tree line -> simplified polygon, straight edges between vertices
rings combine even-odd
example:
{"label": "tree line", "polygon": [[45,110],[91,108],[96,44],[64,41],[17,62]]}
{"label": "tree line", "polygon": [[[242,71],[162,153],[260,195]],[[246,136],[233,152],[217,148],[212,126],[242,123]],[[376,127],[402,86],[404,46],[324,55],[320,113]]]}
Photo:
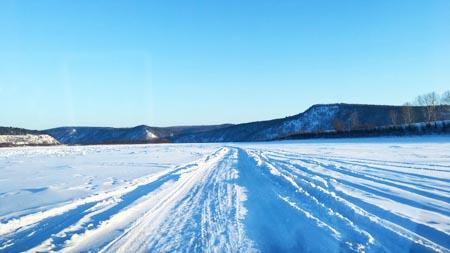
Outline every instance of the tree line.
{"label": "tree line", "polygon": [[326,138],[343,138],[366,137],[396,136],[424,135],[433,134],[450,134],[450,121],[437,121],[433,122],[427,122],[417,123],[405,125],[393,125],[381,127],[372,128],[368,129],[362,129],[343,131],[314,132],[299,133],[279,138],[283,140],[288,139],[303,139]]}
{"label": "tree line", "polygon": [[[405,103],[405,108],[411,108],[411,106],[420,106],[425,107],[424,114],[426,122],[431,122],[439,120],[445,119],[445,114],[450,112],[450,90],[439,94],[435,92],[432,92],[417,96],[413,103]],[[413,122],[408,122],[411,123]]]}
{"label": "tree line", "polygon": [[29,130],[20,128],[10,127],[0,127],[0,135],[17,135],[34,134],[43,134],[39,131],[35,130]]}
{"label": "tree line", "polygon": [[[441,120],[446,120],[450,119],[450,90],[440,94],[432,92],[417,96],[413,102],[406,102],[400,109],[393,109],[389,111],[387,116],[389,124],[394,126],[399,125],[408,125],[417,122],[427,122],[429,123]],[[366,130],[375,128],[375,126],[365,123],[360,123],[358,112],[355,111],[350,113],[346,120],[335,118],[332,123],[335,131],[340,132],[358,130]]]}

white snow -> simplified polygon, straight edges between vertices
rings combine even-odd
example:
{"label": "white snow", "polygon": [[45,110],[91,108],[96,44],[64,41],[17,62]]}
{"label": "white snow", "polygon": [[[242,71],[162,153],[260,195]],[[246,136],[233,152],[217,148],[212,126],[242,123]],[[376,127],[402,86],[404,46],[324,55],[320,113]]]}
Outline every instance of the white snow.
{"label": "white snow", "polygon": [[158,138],[159,137],[152,132],[148,130],[145,130],[146,134],[146,138],[147,140],[154,139]]}
{"label": "white snow", "polygon": [[295,141],[266,143],[87,146],[29,147],[0,149],[0,252],[48,251],[159,252],[411,252],[450,252],[450,137],[421,138],[387,138]]}
{"label": "white snow", "polygon": [[[331,122],[335,118],[336,114],[339,110],[339,105],[317,105],[312,108],[304,113],[303,117],[290,121],[286,122],[283,127],[284,128],[284,132],[289,133],[302,131],[304,132],[308,132],[320,130],[322,131],[327,130],[331,130],[332,128]],[[323,123],[325,125],[319,125]]]}

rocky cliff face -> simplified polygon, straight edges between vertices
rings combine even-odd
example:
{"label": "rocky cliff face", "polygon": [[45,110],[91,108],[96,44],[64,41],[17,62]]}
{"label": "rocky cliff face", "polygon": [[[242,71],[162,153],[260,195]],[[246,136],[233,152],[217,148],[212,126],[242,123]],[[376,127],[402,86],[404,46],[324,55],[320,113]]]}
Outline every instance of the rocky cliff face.
{"label": "rocky cliff face", "polygon": [[48,135],[44,134],[34,135],[36,134],[26,134],[24,135],[0,135],[0,147],[4,147],[25,146],[41,146],[58,145],[59,143],[56,139]]}

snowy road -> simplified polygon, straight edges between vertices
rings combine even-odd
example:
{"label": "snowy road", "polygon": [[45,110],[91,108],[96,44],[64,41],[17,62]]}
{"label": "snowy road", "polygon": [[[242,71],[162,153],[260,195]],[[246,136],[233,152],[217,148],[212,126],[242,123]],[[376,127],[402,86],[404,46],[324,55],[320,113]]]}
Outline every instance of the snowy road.
{"label": "snowy road", "polygon": [[[121,146],[107,155],[95,156],[97,160],[115,156],[116,166],[106,166],[111,169],[122,170],[128,166],[117,168],[120,159],[126,159],[134,151],[153,150],[139,159],[149,156],[158,157],[160,164],[163,153],[168,166],[146,173],[144,169],[127,180],[105,188],[87,189],[85,194],[77,194],[63,201],[36,208],[10,207],[0,218],[0,252],[42,251],[57,250],[72,252],[89,251],[118,252],[258,252],[450,252],[450,144],[446,142],[392,141],[377,143],[236,144],[198,146],[194,145]],[[6,174],[15,166],[25,163],[30,154],[16,149],[0,150],[0,180],[7,182]],[[7,190],[0,187],[0,204],[7,205],[22,193],[10,182]],[[49,157],[47,151],[65,149],[60,147],[36,154],[38,158]],[[35,197],[45,196],[45,190],[28,193]],[[97,155],[90,146],[88,153],[76,159]],[[56,162],[68,155],[56,155]],[[111,179],[109,174],[100,179],[107,181]],[[65,162],[73,167],[73,159]],[[39,201],[27,198],[30,202]]]}

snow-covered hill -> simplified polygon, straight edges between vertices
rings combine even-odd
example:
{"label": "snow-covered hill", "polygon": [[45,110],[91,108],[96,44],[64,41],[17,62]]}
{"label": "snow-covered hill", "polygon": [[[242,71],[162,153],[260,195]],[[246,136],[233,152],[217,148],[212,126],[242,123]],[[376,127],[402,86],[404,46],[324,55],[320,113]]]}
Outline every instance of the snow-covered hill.
{"label": "snow-covered hill", "polygon": [[[352,104],[325,104],[323,105],[314,105],[304,112],[297,115],[279,119],[241,124],[234,125],[229,127],[206,132],[175,136],[173,140],[180,143],[187,142],[228,142],[259,141],[272,140],[297,133],[306,132],[317,132],[335,130],[334,121],[339,120],[345,128],[350,126],[352,115],[356,115],[358,124],[365,127],[373,127],[391,125],[392,121],[391,114],[394,113],[397,117],[400,123],[403,106],[368,105]],[[418,122],[424,121],[423,107],[411,107],[414,120]]]}
{"label": "snow-covered hill", "polygon": [[[284,118],[233,125],[229,124],[205,126],[156,127],[142,125],[131,128],[89,127],[62,127],[43,131],[64,144],[109,144],[174,142],[178,143],[201,142],[233,142],[273,140],[299,133],[305,133],[329,131],[335,130],[335,124],[338,120],[342,127],[349,129],[354,124],[364,128],[370,128],[402,123],[403,106],[368,105],[348,104],[326,104],[322,105],[314,105],[304,112],[296,115]],[[411,117],[416,123],[425,121],[424,107],[411,107]],[[450,115],[442,114],[447,120]]]}
{"label": "snow-covered hill", "polygon": [[171,137],[178,134],[194,133],[216,129],[228,126],[228,125],[195,126],[168,127],[151,127],[143,125],[130,128],[95,127],[61,127],[43,131],[54,137],[60,142],[64,144],[122,144],[145,143],[151,143],[168,142]]}
{"label": "snow-covered hill", "polygon": [[34,134],[27,134],[23,135],[0,135],[0,147],[26,146],[39,146],[54,145],[58,145],[59,143],[57,140],[52,137],[48,135],[42,134],[38,135]]}
{"label": "snow-covered hill", "polygon": [[61,143],[68,144],[97,144],[130,143],[149,142],[158,139],[158,134],[149,127],[141,126],[131,128],[114,128],[92,127],[64,127],[47,130],[46,132],[58,139]]}

